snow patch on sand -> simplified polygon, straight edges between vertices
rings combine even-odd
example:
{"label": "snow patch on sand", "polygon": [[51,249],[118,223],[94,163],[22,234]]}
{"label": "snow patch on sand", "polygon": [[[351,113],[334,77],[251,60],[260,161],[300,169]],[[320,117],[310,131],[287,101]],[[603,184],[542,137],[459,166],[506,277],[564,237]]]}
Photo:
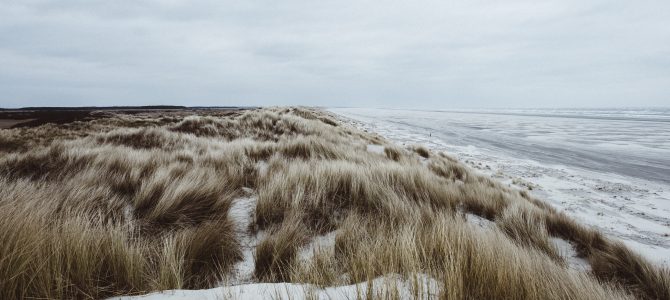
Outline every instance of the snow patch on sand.
{"label": "snow patch on sand", "polygon": [[337,231],[332,231],[326,234],[314,237],[310,243],[301,249],[298,255],[299,258],[304,261],[309,261],[313,258],[314,254],[321,250],[333,249],[335,244],[335,238],[337,234]]}
{"label": "snow patch on sand", "polygon": [[268,163],[265,161],[262,160],[257,162],[256,167],[257,170],[259,175],[262,176],[266,174],[267,174],[268,168]]}
{"label": "snow patch on sand", "polygon": [[561,256],[566,262],[568,267],[576,270],[588,272],[592,269],[589,263],[586,259],[578,257],[573,244],[563,239],[554,237],[550,237],[550,241],[558,251]]}
{"label": "snow patch on sand", "polygon": [[370,144],[368,144],[366,149],[368,152],[380,154],[384,155],[384,146],[380,145]]}
{"label": "snow patch on sand", "polygon": [[255,266],[254,253],[256,246],[266,235],[263,231],[253,235],[250,231],[251,222],[253,221],[257,201],[257,197],[249,197],[235,199],[229,211],[229,216],[235,225],[235,232],[241,244],[243,255],[243,261],[236,263],[230,276],[227,280],[226,284],[237,284],[248,283],[252,281]]}
{"label": "snow patch on sand", "polygon": [[493,228],[497,225],[495,223],[485,218],[481,217],[475,214],[467,213],[465,215],[467,222],[478,226],[487,229]]}
{"label": "snow patch on sand", "polygon": [[425,274],[417,274],[408,278],[395,274],[377,278],[371,281],[351,285],[320,288],[313,285],[305,284],[279,283],[263,283],[221,287],[203,290],[171,290],[140,296],[109,298],[116,300],[186,300],[205,299],[209,300],[228,299],[238,299],[242,300],[261,299],[356,299],[367,298],[368,293],[375,299],[387,295],[396,295],[401,299],[433,299],[437,298],[440,286],[438,281]]}
{"label": "snow patch on sand", "polygon": [[128,204],[123,207],[123,215],[126,220],[132,220],[134,217],[134,207],[130,204]]}

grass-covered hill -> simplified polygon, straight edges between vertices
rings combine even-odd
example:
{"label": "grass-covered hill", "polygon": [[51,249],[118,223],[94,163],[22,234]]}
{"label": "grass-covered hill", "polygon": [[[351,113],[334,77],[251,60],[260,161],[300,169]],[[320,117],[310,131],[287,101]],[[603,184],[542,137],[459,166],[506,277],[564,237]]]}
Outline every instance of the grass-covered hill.
{"label": "grass-covered hill", "polygon": [[[474,172],[445,153],[437,153],[420,146],[401,148],[376,135],[355,129],[328,113],[307,108],[269,108],[240,110],[203,109],[128,113],[107,111],[87,120],[0,130],[0,299],[37,298],[41,299],[102,298],[172,289],[200,289],[229,284],[272,282],[293,282],[328,287],[368,282],[391,273],[406,279],[426,277],[437,283],[437,292],[415,283],[412,296],[453,299],[670,299],[670,274],[618,243],[556,211],[544,202]],[[362,295],[373,298],[398,298],[391,287],[385,293]]]}

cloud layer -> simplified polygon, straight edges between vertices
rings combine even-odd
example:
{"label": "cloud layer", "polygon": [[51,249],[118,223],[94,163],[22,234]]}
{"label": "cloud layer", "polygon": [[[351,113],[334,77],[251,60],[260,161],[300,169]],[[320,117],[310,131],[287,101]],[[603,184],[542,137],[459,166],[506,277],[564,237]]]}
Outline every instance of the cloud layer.
{"label": "cloud layer", "polygon": [[122,1],[74,0],[52,1],[0,1],[0,107],[35,106],[171,104],[184,105],[281,105],[288,104],[430,108],[624,106],[668,106],[670,100],[670,1],[604,1],[606,0],[419,1]]}

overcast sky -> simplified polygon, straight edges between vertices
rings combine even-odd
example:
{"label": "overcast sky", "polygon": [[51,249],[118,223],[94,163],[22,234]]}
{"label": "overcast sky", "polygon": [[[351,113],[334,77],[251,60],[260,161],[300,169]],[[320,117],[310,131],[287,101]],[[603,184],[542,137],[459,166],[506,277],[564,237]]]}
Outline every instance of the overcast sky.
{"label": "overcast sky", "polygon": [[569,0],[487,1],[313,1],[157,1],[96,1],[92,0],[16,1],[0,0],[0,107],[169,104],[182,105],[292,105],[441,108],[670,106],[670,1]]}

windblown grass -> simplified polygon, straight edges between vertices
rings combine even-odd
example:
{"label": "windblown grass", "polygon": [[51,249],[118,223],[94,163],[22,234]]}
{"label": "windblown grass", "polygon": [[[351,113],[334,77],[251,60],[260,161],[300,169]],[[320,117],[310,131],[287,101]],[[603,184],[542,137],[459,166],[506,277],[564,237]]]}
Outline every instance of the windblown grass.
{"label": "windblown grass", "polygon": [[[0,299],[36,298],[98,298],[168,289],[213,287],[229,278],[245,255],[230,211],[235,198],[251,196],[258,198],[249,234],[266,233],[254,250],[254,282],[301,282],[324,286],[360,283],[395,274],[409,279],[425,275],[439,283],[439,299],[670,299],[670,274],[622,245],[552,209],[548,204],[478,174],[446,154],[418,146],[404,149],[372,134],[353,129],[325,112],[302,108],[275,108],[223,114],[212,111],[130,115],[114,114],[93,121],[0,131],[0,276]],[[589,261],[592,272],[573,270],[549,240],[553,236],[573,243],[579,256]],[[331,245],[315,247],[307,258],[300,253],[327,233],[335,237]],[[492,227],[482,227],[467,220],[469,213],[491,221]],[[367,294],[360,297],[400,297],[391,286],[385,295]],[[412,295],[418,297],[429,290],[417,284]],[[383,153],[366,151],[371,144],[383,146]]]}

